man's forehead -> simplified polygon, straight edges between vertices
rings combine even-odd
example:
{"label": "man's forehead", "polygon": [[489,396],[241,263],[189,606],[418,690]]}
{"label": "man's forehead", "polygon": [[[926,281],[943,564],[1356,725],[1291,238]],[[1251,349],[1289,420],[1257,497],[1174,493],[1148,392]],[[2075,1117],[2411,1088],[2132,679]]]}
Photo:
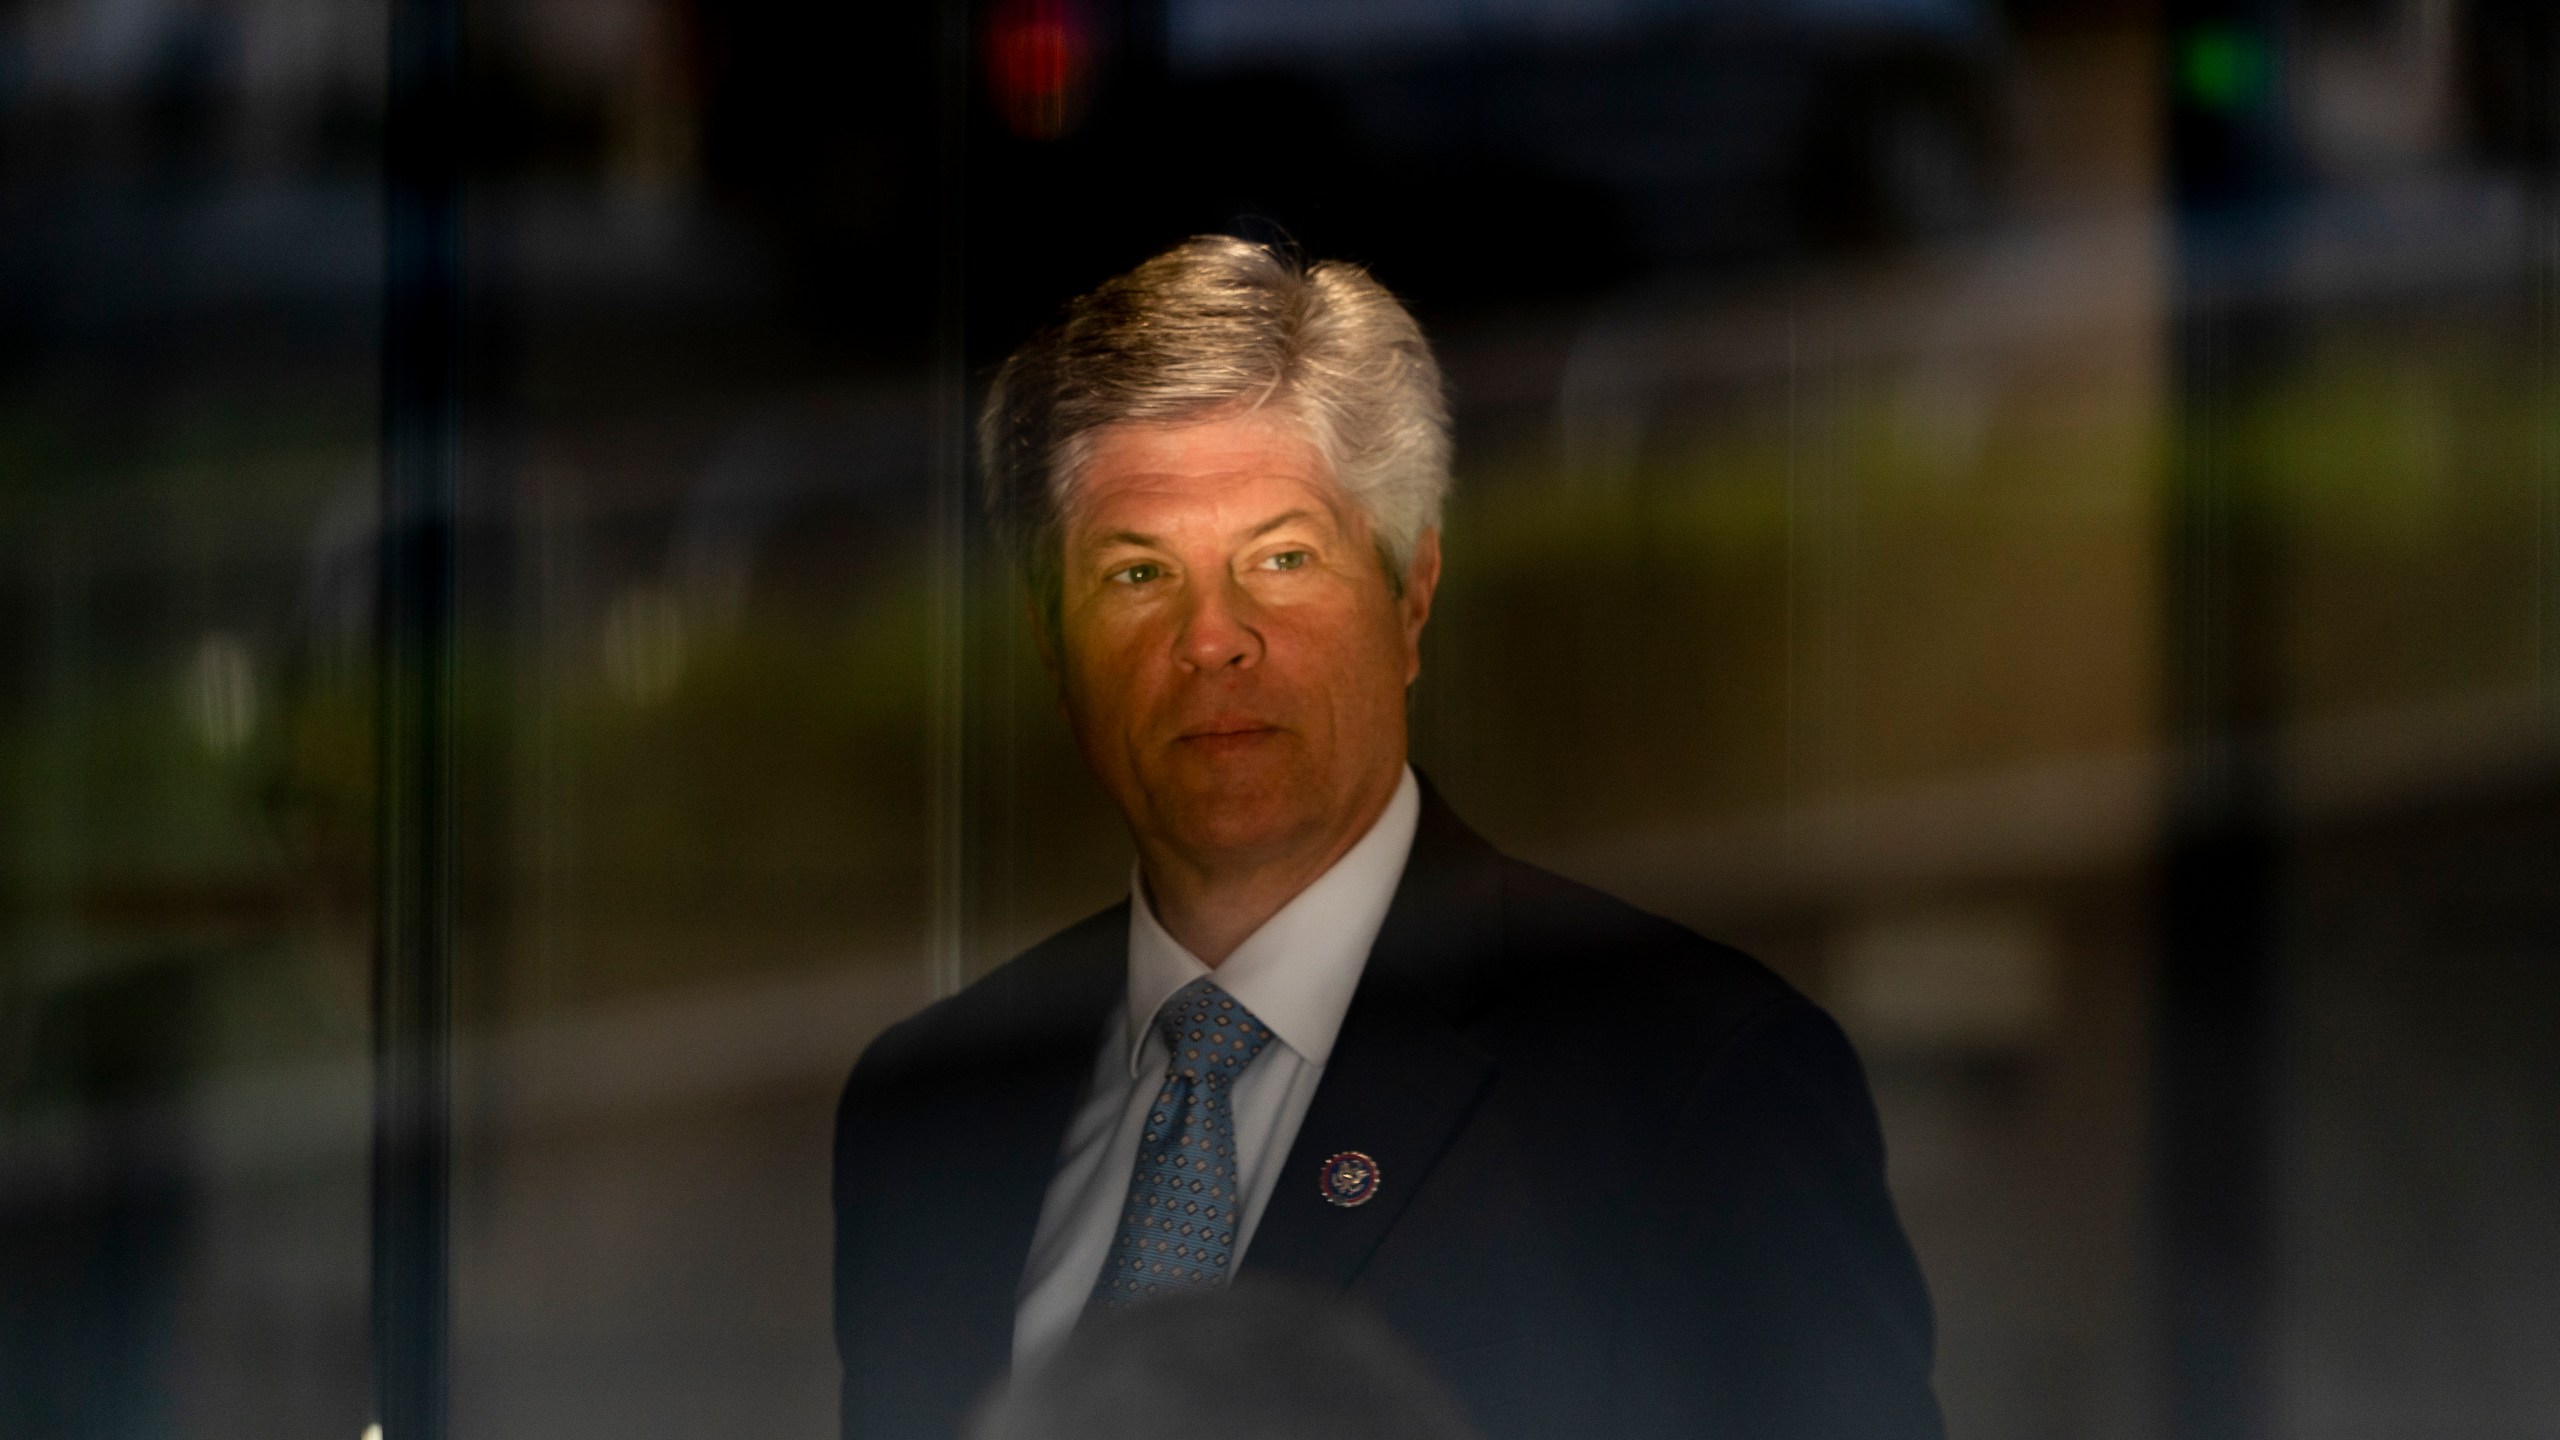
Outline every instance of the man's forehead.
{"label": "man's forehead", "polygon": [[1254,530],[1291,517],[1341,524],[1350,512],[1349,499],[1319,451],[1289,426],[1248,422],[1184,427],[1112,426],[1117,434],[1099,436],[1066,499],[1070,527],[1092,540],[1095,533],[1170,524],[1226,530]]}
{"label": "man's forehead", "polygon": [[1099,427],[1084,438],[1085,461],[1079,468],[1086,479],[1122,474],[1244,473],[1275,469],[1293,474],[1330,473],[1330,467],[1301,422],[1287,412],[1263,409],[1184,422],[1125,422]]}

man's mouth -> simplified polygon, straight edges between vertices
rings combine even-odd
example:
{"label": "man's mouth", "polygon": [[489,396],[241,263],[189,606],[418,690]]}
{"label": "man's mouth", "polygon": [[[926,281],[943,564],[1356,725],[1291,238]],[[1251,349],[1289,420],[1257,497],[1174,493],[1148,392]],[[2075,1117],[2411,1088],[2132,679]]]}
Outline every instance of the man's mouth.
{"label": "man's mouth", "polygon": [[1178,736],[1181,742],[1206,744],[1213,747],[1221,744],[1245,741],[1277,733],[1278,727],[1260,721],[1243,719],[1221,719],[1202,723],[1188,728]]}

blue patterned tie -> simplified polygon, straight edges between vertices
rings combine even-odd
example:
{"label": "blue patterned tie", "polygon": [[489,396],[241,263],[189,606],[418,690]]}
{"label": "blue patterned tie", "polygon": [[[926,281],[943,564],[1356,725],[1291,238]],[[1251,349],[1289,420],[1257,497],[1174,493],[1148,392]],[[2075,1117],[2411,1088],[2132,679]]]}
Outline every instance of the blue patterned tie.
{"label": "blue patterned tie", "polygon": [[1273,1038],[1272,1032],[1205,976],[1178,990],[1159,1011],[1157,1026],[1173,1058],[1147,1121],[1118,1233],[1089,1303],[1115,1307],[1181,1289],[1214,1287],[1228,1280],[1239,1218],[1235,1125],[1230,1094],[1233,1081]]}

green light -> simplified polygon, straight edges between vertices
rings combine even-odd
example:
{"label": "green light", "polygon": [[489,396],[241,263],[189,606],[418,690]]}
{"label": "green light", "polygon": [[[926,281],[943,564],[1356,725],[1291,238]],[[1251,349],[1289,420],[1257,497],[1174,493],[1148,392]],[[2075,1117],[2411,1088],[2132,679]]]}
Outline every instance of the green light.
{"label": "green light", "polygon": [[2259,36],[2232,25],[2203,25],[2189,32],[2182,47],[2178,67],[2181,86],[2187,99],[2199,108],[2221,111],[2235,110],[2264,97],[2271,70],[2266,46]]}

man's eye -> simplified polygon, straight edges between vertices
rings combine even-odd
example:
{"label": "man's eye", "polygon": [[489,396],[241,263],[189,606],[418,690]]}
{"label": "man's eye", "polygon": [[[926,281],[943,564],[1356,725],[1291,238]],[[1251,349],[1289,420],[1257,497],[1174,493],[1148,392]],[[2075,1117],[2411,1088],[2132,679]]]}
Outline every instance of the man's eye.
{"label": "man's eye", "polygon": [[1163,577],[1162,567],[1152,562],[1140,562],[1123,567],[1106,578],[1117,582],[1129,584],[1144,584]]}
{"label": "man's eye", "polygon": [[1267,568],[1285,571],[1300,569],[1310,562],[1311,557],[1308,552],[1301,550],[1292,550],[1278,553],[1268,558],[1264,563]]}

